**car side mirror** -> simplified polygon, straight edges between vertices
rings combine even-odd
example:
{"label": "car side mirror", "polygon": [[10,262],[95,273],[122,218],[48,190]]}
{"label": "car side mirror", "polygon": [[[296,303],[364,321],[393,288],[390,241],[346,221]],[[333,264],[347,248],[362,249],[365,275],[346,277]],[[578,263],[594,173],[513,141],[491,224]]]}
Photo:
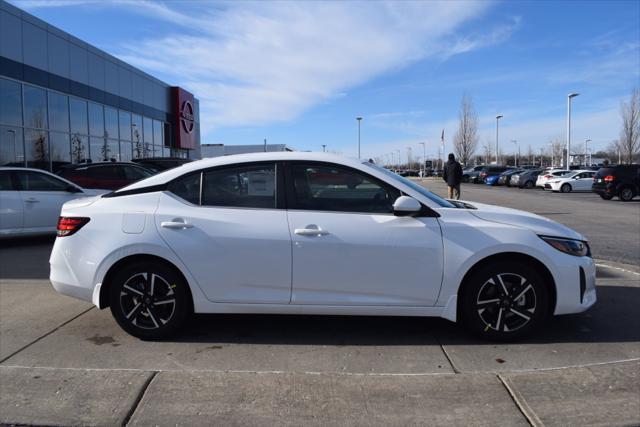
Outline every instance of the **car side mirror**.
{"label": "car side mirror", "polygon": [[407,196],[401,196],[397,198],[393,205],[393,212],[395,216],[414,216],[422,211],[422,205],[415,199],[411,197]]}

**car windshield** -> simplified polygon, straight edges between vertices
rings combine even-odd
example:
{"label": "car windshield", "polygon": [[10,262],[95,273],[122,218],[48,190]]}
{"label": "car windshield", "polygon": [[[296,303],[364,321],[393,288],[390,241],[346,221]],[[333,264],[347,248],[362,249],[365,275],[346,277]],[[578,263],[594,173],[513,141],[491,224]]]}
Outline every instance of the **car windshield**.
{"label": "car windshield", "polygon": [[442,207],[452,208],[456,208],[456,206],[450,202],[431,192],[425,188],[410,180],[394,173],[384,168],[369,162],[363,162],[363,164],[378,171],[383,173],[387,176],[392,179],[408,186],[417,192],[426,197],[430,200]]}

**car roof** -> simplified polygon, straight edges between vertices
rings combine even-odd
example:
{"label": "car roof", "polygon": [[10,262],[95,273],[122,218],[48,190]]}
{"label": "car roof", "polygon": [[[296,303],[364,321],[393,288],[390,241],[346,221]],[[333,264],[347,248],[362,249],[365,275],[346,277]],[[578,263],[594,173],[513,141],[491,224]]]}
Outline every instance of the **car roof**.
{"label": "car roof", "polygon": [[85,163],[68,165],[60,169],[60,171],[67,170],[75,170],[95,167],[108,166],[131,166],[146,169],[144,166],[137,163],[131,162],[108,162],[104,161],[106,162]]}
{"label": "car roof", "polygon": [[240,154],[210,158],[189,162],[179,166],[160,173],[117,190],[116,192],[124,191],[164,184],[178,177],[190,172],[213,167],[237,164],[258,162],[275,161],[314,161],[334,163],[359,169],[363,167],[361,161],[347,157],[329,153],[315,152],[299,152],[265,152]]}

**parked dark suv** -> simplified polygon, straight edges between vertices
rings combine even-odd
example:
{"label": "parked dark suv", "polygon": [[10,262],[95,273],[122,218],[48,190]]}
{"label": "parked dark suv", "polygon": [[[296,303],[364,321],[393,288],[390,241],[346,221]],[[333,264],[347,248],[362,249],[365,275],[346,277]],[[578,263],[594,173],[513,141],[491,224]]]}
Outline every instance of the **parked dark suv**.
{"label": "parked dark suv", "polygon": [[617,165],[619,166],[606,167],[600,168],[595,176],[592,187],[592,191],[599,194],[604,200],[611,200],[614,196],[618,196],[620,200],[629,201],[634,197],[640,193],[640,165]]}
{"label": "parked dark suv", "polygon": [[112,190],[115,190],[155,174],[152,170],[145,168],[134,163],[122,162],[105,162],[103,163],[77,164],[66,167],[57,172],[58,175],[84,188]]}

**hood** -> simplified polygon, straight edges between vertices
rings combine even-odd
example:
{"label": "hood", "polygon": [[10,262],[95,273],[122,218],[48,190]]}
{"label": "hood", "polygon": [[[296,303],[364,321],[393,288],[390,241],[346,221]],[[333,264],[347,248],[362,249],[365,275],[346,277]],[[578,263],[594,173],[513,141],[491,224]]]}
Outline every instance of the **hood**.
{"label": "hood", "polygon": [[548,218],[528,212],[509,208],[472,202],[465,202],[477,208],[469,211],[473,215],[483,220],[515,226],[529,229],[539,235],[554,236],[586,241],[587,240],[584,236],[570,228]]}

